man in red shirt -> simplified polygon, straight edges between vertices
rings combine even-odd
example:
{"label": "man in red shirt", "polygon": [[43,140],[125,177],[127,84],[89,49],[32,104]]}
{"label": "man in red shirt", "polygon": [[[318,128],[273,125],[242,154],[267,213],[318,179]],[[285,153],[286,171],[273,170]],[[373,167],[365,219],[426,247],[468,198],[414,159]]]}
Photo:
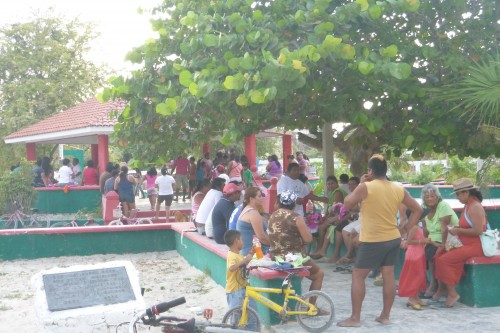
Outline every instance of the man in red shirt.
{"label": "man in red shirt", "polygon": [[189,161],[184,154],[180,154],[177,158],[172,165],[171,173],[176,181],[176,188],[175,190],[176,196],[173,200],[178,202],[179,192],[182,186],[183,194],[183,202],[187,193],[189,199],[190,197],[188,190],[188,179],[190,162]]}

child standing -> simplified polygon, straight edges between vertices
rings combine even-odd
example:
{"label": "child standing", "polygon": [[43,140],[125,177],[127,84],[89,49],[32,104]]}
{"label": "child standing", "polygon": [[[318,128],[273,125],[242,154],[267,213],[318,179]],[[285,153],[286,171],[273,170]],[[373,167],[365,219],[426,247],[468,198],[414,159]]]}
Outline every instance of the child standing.
{"label": "child standing", "polygon": [[407,307],[414,310],[422,310],[422,307],[427,304],[419,298],[419,292],[425,292],[426,288],[426,270],[425,251],[424,249],[426,244],[432,243],[430,238],[424,238],[423,230],[417,225],[408,231],[406,243],[407,247],[404,264],[400,276],[398,290],[398,295],[401,297],[408,297]]}
{"label": "child standing", "polygon": [[240,252],[243,247],[243,243],[241,233],[236,230],[228,230],[224,235],[224,240],[229,249],[227,256],[226,288],[226,295],[229,308],[242,305],[245,295],[245,289],[248,284],[241,271],[241,266],[246,266],[251,260],[253,256],[253,250],[249,252],[247,256],[243,257]]}

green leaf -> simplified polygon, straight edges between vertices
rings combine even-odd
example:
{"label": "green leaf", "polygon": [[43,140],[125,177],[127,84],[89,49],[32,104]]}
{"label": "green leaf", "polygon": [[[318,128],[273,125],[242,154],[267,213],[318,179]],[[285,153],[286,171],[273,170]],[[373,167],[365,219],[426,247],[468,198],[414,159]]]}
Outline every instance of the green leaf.
{"label": "green leaf", "polygon": [[205,46],[210,47],[214,47],[218,45],[219,43],[219,37],[213,34],[206,34],[205,36],[204,34],[203,42]]}
{"label": "green leaf", "polygon": [[263,93],[261,91],[257,90],[252,90],[250,93],[250,98],[253,103],[257,104],[261,104],[265,102],[265,97]]}
{"label": "green leaf", "polygon": [[235,57],[236,58],[233,58],[228,61],[228,65],[230,69],[237,69],[240,65],[240,59]]}
{"label": "green leaf", "polygon": [[355,48],[352,46],[348,44],[346,44],[341,47],[340,54],[342,58],[343,59],[350,60],[354,59],[355,55]]}
{"label": "green leaf", "polygon": [[249,102],[248,98],[243,94],[241,94],[237,97],[236,102],[236,104],[240,106],[248,106],[248,102]]}
{"label": "green leaf", "polygon": [[418,0],[405,0],[406,8],[411,11],[417,11],[419,9],[420,5],[420,1]]}
{"label": "green leaf", "polygon": [[375,67],[373,63],[362,61],[360,63],[359,61],[358,69],[363,75],[367,75],[371,72],[373,71],[374,67]]}
{"label": "green leaf", "polygon": [[391,75],[397,79],[401,79],[400,80],[408,78],[411,74],[411,67],[409,64],[405,63],[393,63],[389,64],[389,71]]}
{"label": "green leaf", "polygon": [[252,14],[252,16],[253,20],[258,21],[262,20],[263,16],[262,11],[260,10],[255,10]]}
{"label": "green leaf", "polygon": [[355,1],[359,6],[360,4],[361,10],[361,11],[365,11],[367,10],[369,5],[367,0],[357,0]]}
{"label": "green leaf", "polygon": [[198,86],[195,82],[191,82],[189,86],[189,90],[191,94],[191,95],[196,96],[198,93]]}
{"label": "green leaf", "polygon": [[224,87],[229,90],[238,90],[242,89],[245,82],[244,81],[243,74],[239,73],[234,76],[227,76],[223,84]]}
{"label": "green leaf", "polygon": [[341,43],[342,39],[343,38],[338,38],[331,35],[327,35],[324,40],[322,44],[322,46],[326,49],[331,51],[332,50],[338,45]]}
{"label": "green leaf", "polygon": [[391,58],[396,57],[398,53],[398,47],[395,45],[390,45],[390,46],[386,48],[382,48],[380,53],[381,53],[382,56],[385,56]]}
{"label": "green leaf", "polygon": [[245,69],[246,70],[251,70],[255,67],[254,63],[254,59],[252,55],[251,57],[247,51],[244,56],[240,63],[241,68]]}
{"label": "green leaf", "polygon": [[377,5],[374,5],[369,7],[368,12],[371,19],[375,20],[381,17],[382,13],[382,11],[381,7]]}
{"label": "green leaf", "polygon": [[161,103],[156,106],[156,113],[157,113],[163,116],[168,116],[170,115],[176,110],[177,106],[176,100],[172,98],[166,98],[165,103]]}
{"label": "green leaf", "polygon": [[408,135],[405,139],[404,144],[405,148],[409,148],[412,144],[413,143],[415,138],[414,137],[413,135]]}
{"label": "green leaf", "polygon": [[179,75],[179,83],[183,86],[188,88],[191,83],[193,78],[193,74],[189,71],[187,70],[183,70]]}

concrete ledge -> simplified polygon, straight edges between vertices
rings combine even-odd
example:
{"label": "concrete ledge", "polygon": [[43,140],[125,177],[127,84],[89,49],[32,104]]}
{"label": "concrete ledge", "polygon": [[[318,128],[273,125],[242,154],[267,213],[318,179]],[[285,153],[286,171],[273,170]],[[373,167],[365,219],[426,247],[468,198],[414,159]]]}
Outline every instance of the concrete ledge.
{"label": "concrete ledge", "polygon": [[476,257],[469,259],[466,263],[464,268],[465,272],[465,276],[460,281],[457,290],[461,296],[460,302],[472,307],[493,307],[500,306],[500,284],[498,284],[498,278],[500,275],[500,255],[492,257]]}

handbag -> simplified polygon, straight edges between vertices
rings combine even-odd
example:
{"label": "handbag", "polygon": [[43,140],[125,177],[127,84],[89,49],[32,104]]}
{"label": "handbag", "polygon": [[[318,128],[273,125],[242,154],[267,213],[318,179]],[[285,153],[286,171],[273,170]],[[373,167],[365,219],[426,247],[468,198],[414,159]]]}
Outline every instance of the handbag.
{"label": "handbag", "polygon": [[[485,231],[479,236],[481,243],[484,255],[488,257],[495,256],[497,252],[498,244],[497,242],[498,232],[497,230],[491,230],[489,223],[487,225],[487,230]],[[469,225],[473,228],[473,225],[468,216],[464,208],[464,216]]]}

